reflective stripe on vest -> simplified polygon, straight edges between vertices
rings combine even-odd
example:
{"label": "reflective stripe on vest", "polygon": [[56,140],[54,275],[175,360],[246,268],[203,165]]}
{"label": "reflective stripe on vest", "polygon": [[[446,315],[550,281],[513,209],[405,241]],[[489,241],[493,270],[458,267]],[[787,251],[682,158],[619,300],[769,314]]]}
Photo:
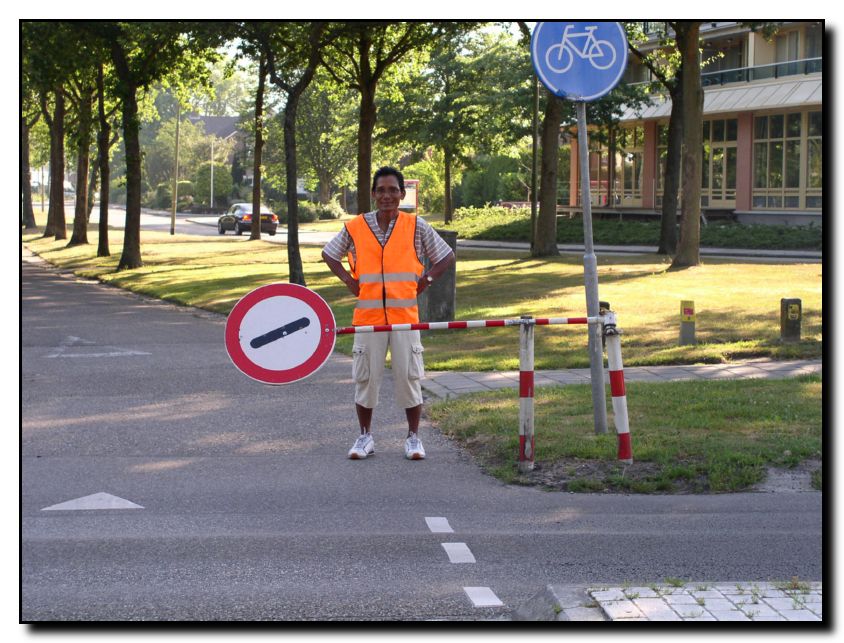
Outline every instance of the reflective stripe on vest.
{"label": "reflective stripe on vest", "polygon": [[416,255],[415,246],[416,216],[400,213],[383,248],[362,215],[347,223],[346,227],[354,243],[356,259],[354,267],[360,287],[358,303],[353,314],[352,325],[367,325],[413,323],[419,322],[416,295],[418,280],[423,271],[423,266]]}

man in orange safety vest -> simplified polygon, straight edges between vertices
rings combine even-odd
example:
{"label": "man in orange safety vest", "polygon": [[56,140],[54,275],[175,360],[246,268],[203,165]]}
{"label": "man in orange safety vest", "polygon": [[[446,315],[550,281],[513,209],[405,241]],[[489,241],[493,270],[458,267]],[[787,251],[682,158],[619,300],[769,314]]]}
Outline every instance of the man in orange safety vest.
{"label": "man in orange safety vest", "polygon": [[[418,323],[417,296],[455,262],[454,252],[424,219],[398,210],[405,195],[404,178],[401,172],[393,167],[382,167],[374,174],[372,192],[377,210],[354,217],[325,247],[321,256],[331,270],[358,299],[352,318],[353,326]],[[388,348],[391,356],[397,404],[405,409],[408,425],[408,434],[405,444],[405,457],[414,460],[425,459],[425,451],[417,435],[422,406],[421,379],[424,375],[423,352],[419,331],[390,331],[386,332],[355,334],[353,353],[353,375],[355,382],[355,401],[360,434],[347,456],[352,459],[362,459],[374,453],[374,440],[371,433],[372,413],[377,403]],[[427,258],[432,267],[425,273],[422,258]],[[342,263],[343,257],[348,258],[349,270]]]}

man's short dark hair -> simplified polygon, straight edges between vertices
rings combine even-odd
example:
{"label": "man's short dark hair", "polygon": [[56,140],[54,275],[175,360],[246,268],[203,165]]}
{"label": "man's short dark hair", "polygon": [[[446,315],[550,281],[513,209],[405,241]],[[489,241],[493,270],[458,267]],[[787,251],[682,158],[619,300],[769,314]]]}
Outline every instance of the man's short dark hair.
{"label": "man's short dark hair", "polygon": [[401,191],[405,192],[404,178],[402,172],[395,168],[390,166],[383,166],[376,171],[373,178],[372,192],[375,192],[377,182],[380,177],[391,175],[396,177]]}

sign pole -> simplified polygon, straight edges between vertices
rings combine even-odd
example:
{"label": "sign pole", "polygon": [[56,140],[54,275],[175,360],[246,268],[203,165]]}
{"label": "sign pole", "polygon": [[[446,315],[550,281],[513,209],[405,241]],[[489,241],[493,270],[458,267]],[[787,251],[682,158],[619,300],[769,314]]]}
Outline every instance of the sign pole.
{"label": "sign pole", "polygon": [[[581,200],[583,211],[584,243],[584,274],[587,310],[587,315],[594,317],[599,314],[599,303],[597,265],[597,260],[594,252],[593,241],[587,132],[586,115],[586,105],[584,101],[575,102],[578,128],[578,151],[581,181]],[[596,325],[589,328],[588,339],[588,350],[590,358],[591,380],[595,433],[607,433],[607,419],[603,362],[603,351],[600,326]]]}
{"label": "sign pole", "polygon": [[[578,128],[579,165],[581,182],[584,235],[584,279],[588,316],[597,317],[600,312],[598,288],[597,262],[593,247],[588,144],[586,126],[586,102],[599,99],[611,91],[621,80],[627,64],[627,40],[624,27],[618,22],[581,22],[537,22],[531,37],[531,59],[538,78],[555,95],[575,102]],[[595,433],[607,433],[606,395],[603,362],[603,345],[600,327],[589,328],[589,349]]]}

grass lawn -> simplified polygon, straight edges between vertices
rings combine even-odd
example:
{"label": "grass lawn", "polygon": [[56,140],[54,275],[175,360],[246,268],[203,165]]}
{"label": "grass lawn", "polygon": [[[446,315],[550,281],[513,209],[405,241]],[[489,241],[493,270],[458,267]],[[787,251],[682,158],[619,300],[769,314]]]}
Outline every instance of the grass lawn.
{"label": "grass lawn", "polygon": [[[623,360],[627,366],[690,363],[717,363],[764,356],[780,359],[820,357],[822,349],[822,264],[756,263],[710,259],[702,266],[678,272],[667,272],[668,263],[650,255],[599,258],[600,295],[616,311],[623,333]],[[122,230],[110,230],[111,258],[96,258],[97,231],[92,225],[87,246],[65,248],[67,242],[41,238],[39,233],[26,234],[23,241],[43,258],[79,274],[162,299],[227,314],[239,298],[257,286],[288,279],[286,246],[242,237],[203,237],[142,230],[142,269],[115,272],[122,246]],[[585,315],[582,261],[577,255],[538,260],[519,253],[459,250],[456,319],[516,318],[525,313],[536,317]],[[426,366],[431,370],[518,370],[518,331],[514,328],[426,333]],[[588,367],[584,326],[539,327],[535,335],[535,361],[537,369]],[[301,246],[307,285],[322,295],[333,310],[339,326],[350,324],[354,298],[321,261],[319,247]],[[802,341],[792,344],[779,342],[779,302],[781,297],[799,297],[803,302]],[[678,346],[680,300],[693,299],[696,305],[698,346]],[[338,337],[338,349],[350,353],[352,336]]]}
{"label": "grass lawn", "polygon": [[[518,391],[508,390],[474,394],[432,404],[429,415],[441,431],[459,441],[489,473],[508,483],[539,485],[550,490],[638,492],[728,492],[745,490],[764,479],[767,466],[790,467],[808,458],[820,459],[822,447],[822,377],[809,376],[788,380],[750,380],[658,383],[628,382],[627,392],[634,463],[628,466],[616,461],[617,438],[612,426],[607,434],[594,434],[590,386],[537,387],[535,401],[536,470],[522,475],[517,468],[519,412]],[[820,489],[820,470],[813,477],[813,483]]]}

